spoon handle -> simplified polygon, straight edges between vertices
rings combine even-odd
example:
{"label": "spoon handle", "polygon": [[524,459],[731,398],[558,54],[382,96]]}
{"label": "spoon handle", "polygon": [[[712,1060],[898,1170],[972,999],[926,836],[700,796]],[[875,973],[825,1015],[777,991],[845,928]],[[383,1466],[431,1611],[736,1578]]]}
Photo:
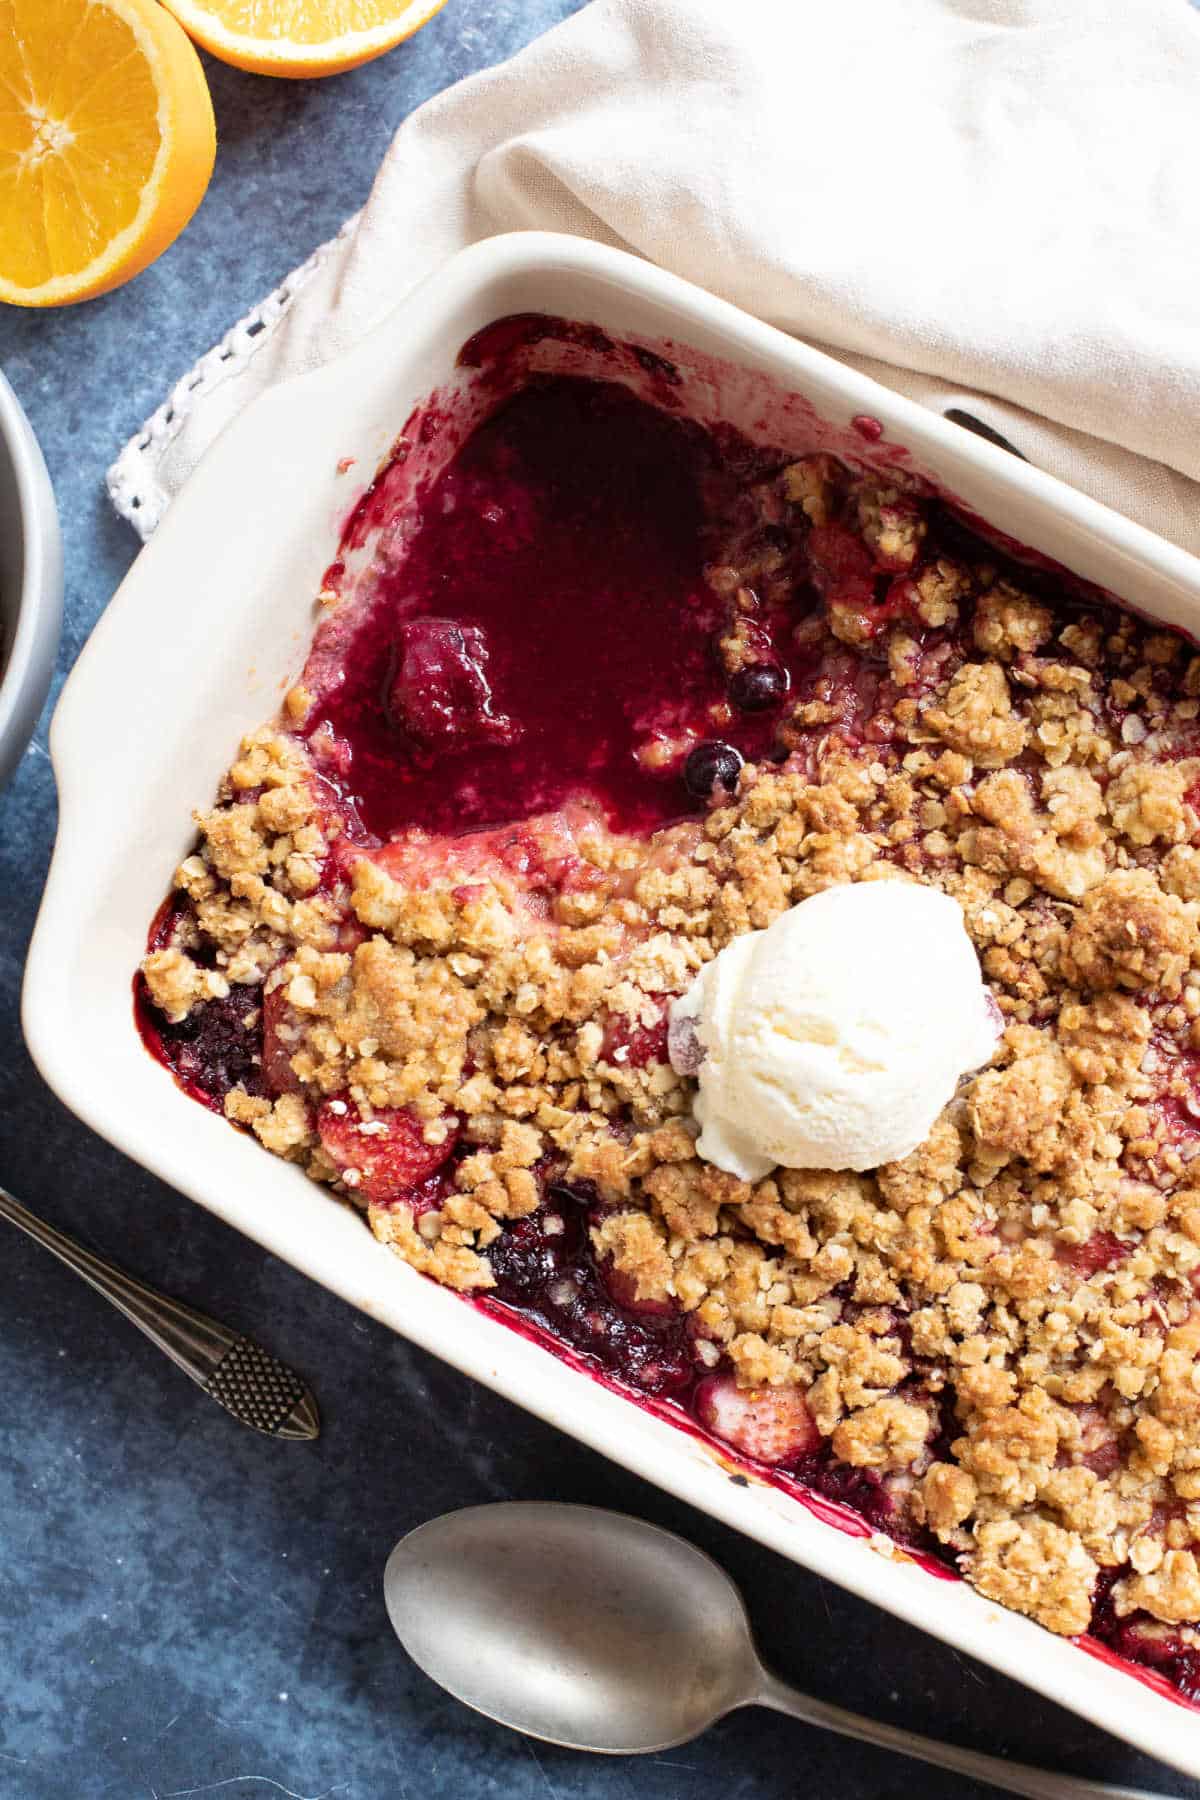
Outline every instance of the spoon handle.
{"label": "spoon handle", "polygon": [[1025,1796],[1030,1800],[1163,1800],[1143,1790],[1090,1781],[969,1750],[861,1716],[805,1695],[765,1671],[762,1683],[752,1701],[847,1737],[864,1741],[885,1749],[986,1782],[1004,1792]]}
{"label": "spoon handle", "polygon": [[37,1217],[0,1186],[0,1214],[83,1279],[115,1307],[215,1401],[240,1422],[274,1437],[311,1441],[319,1435],[319,1419],[314,1398],[300,1377],[254,1342],[183,1303],[163,1295]]}

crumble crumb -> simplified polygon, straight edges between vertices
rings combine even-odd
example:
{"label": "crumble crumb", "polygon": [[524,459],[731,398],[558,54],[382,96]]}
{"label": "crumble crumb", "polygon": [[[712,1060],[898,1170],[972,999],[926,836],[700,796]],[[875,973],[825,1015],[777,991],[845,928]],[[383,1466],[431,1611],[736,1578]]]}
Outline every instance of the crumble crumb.
{"label": "crumble crumb", "polygon": [[1177,992],[1196,941],[1196,904],[1183,902],[1177,896],[1165,893],[1150,869],[1133,868],[1114,871],[1085,896],[1068,933],[1063,952],[1063,968],[1069,980],[1098,992],[1119,988],[1132,990],[1159,989],[1168,994]]}
{"label": "crumble crumb", "polygon": [[1000,768],[1022,753],[1027,739],[1027,726],[1014,711],[1004,671],[998,663],[964,663],[952,679],[942,703],[925,711],[922,723],[951,748],[968,756],[981,768]]}
{"label": "crumble crumb", "polygon": [[199,966],[183,951],[174,946],[148,954],[141,965],[151,998],[171,1023],[179,1023],[187,1017],[193,1007],[208,1000],[225,998],[229,993],[229,982],[219,971]]}
{"label": "crumble crumb", "polygon": [[1153,1617],[1168,1623],[1179,1623],[1200,1618],[1200,1567],[1192,1550],[1173,1549],[1166,1552],[1156,1566],[1118,1583],[1114,1590],[1114,1602],[1118,1615],[1122,1616],[1143,1609]]}
{"label": "crumble crumb", "polygon": [[1071,1636],[1086,1630],[1090,1619],[1092,1594],[1099,1569],[1075,1534],[1036,1514],[1020,1520],[1014,1518],[989,1521],[977,1531],[973,1548],[965,1559],[975,1585],[983,1595],[1038,1620],[1052,1631]]}
{"label": "crumble crumb", "polygon": [[986,654],[1008,662],[1019,656],[1032,654],[1042,647],[1051,636],[1053,621],[1050,611],[1007,583],[999,582],[980,597],[974,615],[973,638],[975,646]]}

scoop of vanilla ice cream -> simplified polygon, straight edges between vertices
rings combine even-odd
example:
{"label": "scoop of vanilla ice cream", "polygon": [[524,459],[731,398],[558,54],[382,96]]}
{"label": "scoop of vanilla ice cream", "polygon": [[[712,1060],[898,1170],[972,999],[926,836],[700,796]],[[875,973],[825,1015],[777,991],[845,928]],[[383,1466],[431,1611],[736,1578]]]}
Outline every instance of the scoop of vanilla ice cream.
{"label": "scoop of vanilla ice cream", "polygon": [[932,888],[897,878],[830,888],[793,907],[768,928],[736,938],[704,969],[671,1014],[672,1058],[689,1073],[698,1068],[699,1154],[714,1165],[745,1180],[759,1180],[774,1167],[865,1170],[904,1157],[925,1139],[963,1074],[991,1060],[1001,1026],[1000,1012],[988,993],[957,902]]}

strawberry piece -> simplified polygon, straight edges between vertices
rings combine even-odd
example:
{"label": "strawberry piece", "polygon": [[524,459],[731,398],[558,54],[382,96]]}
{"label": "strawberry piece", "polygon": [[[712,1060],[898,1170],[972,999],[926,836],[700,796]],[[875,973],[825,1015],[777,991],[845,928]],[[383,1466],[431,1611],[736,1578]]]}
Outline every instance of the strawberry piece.
{"label": "strawberry piece", "polygon": [[578,894],[593,891],[604,887],[608,879],[605,872],[575,852],[573,848],[552,845],[548,842],[543,852],[543,856],[548,878],[561,894]]}
{"label": "strawberry piece", "polygon": [[873,599],[875,566],[871,553],[861,539],[843,524],[832,522],[812,528],[806,543],[813,583],[824,598],[836,598],[850,605],[870,604]]}
{"label": "strawberry piece", "polygon": [[696,1410],[701,1421],[711,1432],[743,1454],[765,1464],[776,1465],[796,1460],[818,1450],[822,1438],[799,1388],[739,1388],[731,1374],[717,1374],[702,1382],[696,1392]]}
{"label": "strawberry piece", "polygon": [[668,1059],[668,1015],[665,1006],[658,1019],[651,1025],[637,1023],[622,1015],[610,1015],[606,1023],[601,1054],[606,1061],[629,1068],[640,1068],[656,1062],[666,1063]]}
{"label": "strawberry piece", "polygon": [[1122,1463],[1122,1452],[1119,1444],[1115,1437],[1081,1457],[1081,1463],[1103,1480],[1114,1473]]}
{"label": "strawberry piece", "polygon": [[1132,1247],[1110,1232],[1098,1232],[1081,1244],[1056,1246],[1056,1259],[1084,1279],[1100,1271],[1112,1268],[1125,1258]]}
{"label": "strawberry piece", "polygon": [[1080,1425],[1080,1440],[1074,1460],[1103,1478],[1113,1473],[1122,1461],[1120,1442],[1109,1418],[1102,1406],[1085,1402],[1073,1408]]}
{"label": "strawberry piece", "polygon": [[269,991],[264,991],[262,1003],[262,1074],[269,1091],[274,1095],[299,1091],[301,1084],[291,1066],[291,1058],[299,1048],[301,1032],[299,1017],[286,999],[286,984],[281,985]]}
{"label": "strawberry piece", "polygon": [[364,1121],[355,1103],[344,1097],[336,1097],[321,1104],[316,1125],[323,1148],[342,1173],[346,1186],[366,1200],[380,1205],[396,1202],[432,1175],[448,1160],[457,1139],[457,1127],[449,1132],[443,1143],[426,1143],[420,1121],[408,1108],[377,1110],[372,1120]]}
{"label": "strawberry piece", "polygon": [[[1190,1658],[1194,1667],[1195,1651],[1182,1637],[1176,1628],[1145,1615],[1135,1616],[1119,1623],[1113,1640],[1122,1655],[1153,1667],[1160,1667]],[[1167,1679],[1178,1679],[1168,1668]]]}
{"label": "strawberry piece", "polygon": [[607,1291],[621,1311],[634,1317],[659,1318],[674,1318],[680,1309],[672,1299],[639,1298],[636,1291],[637,1283],[630,1273],[617,1269],[610,1264],[604,1264],[600,1271]]}

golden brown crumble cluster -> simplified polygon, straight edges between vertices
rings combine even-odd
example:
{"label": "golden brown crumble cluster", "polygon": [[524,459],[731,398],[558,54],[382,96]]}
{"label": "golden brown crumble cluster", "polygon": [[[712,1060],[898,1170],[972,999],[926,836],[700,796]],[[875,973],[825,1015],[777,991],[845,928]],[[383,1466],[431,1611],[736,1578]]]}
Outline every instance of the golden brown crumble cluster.
{"label": "golden brown crumble cluster", "polygon": [[[880,1476],[908,1513],[942,1540],[980,1591],[1067,1634],[1087,1628],[1099,1571],[1124,1567],[1112,1603],[1173,1626],[1200,1619],[1200,1246],[1200,1110],[1191,1076],[1200,1063],[1200,824],[1189,799],[1200,776],[1200,663],[1181,638],[1104,608],[1054,610],[987,565],[926,550],[925,515],[914,496],[846,475],[813,456],[765,484],[762,516],[817,533],[848,514],[878,567],[911,576],[910,604],[882,624],[861,596],[832,593],[818,615],[828,670],[786,723],[787,762],[743,768],[736,794],[646,841],[612,835],[582,806],[463,844],[355,849],[295,738],[266,730],[248,739],[176,880],[189,905],[143,967],[152,1000],[173,1021],[237,983],[261,985],[269,1092],[229,1091],[224,1110],[268,1146],[354,1198],[356,1170],[331,1153],[320,1107],[353,1105],[368,1135],[377,1112],[408,1107],[432,1147],[460,1128],[467,1146],[437,1207],[371,1204],[371,1226],[405,1261],[460,1290],[490,1287],[489,1245],[540,1202],[539,1168],[595,1189],[594,1248],[636,1301],[673,1304],[744,1386],[797,1387],[837,1459]],[[836,883],[910,878],[956,898],[1007,1027],[992,1066],[964,1084],[917,1152],[870,1175],[788,1170],[749,1185],[697,1159],[691,1083],[666,1061],[664,1011],[723,944]],[[754,655],[735,596],[779,576],[779,552],[738,546],[712,573],[716,590],[733,596],[725,666]],[[517,834],[534,868],[552,860],[569,874],[539,887],[500,852]]]}

